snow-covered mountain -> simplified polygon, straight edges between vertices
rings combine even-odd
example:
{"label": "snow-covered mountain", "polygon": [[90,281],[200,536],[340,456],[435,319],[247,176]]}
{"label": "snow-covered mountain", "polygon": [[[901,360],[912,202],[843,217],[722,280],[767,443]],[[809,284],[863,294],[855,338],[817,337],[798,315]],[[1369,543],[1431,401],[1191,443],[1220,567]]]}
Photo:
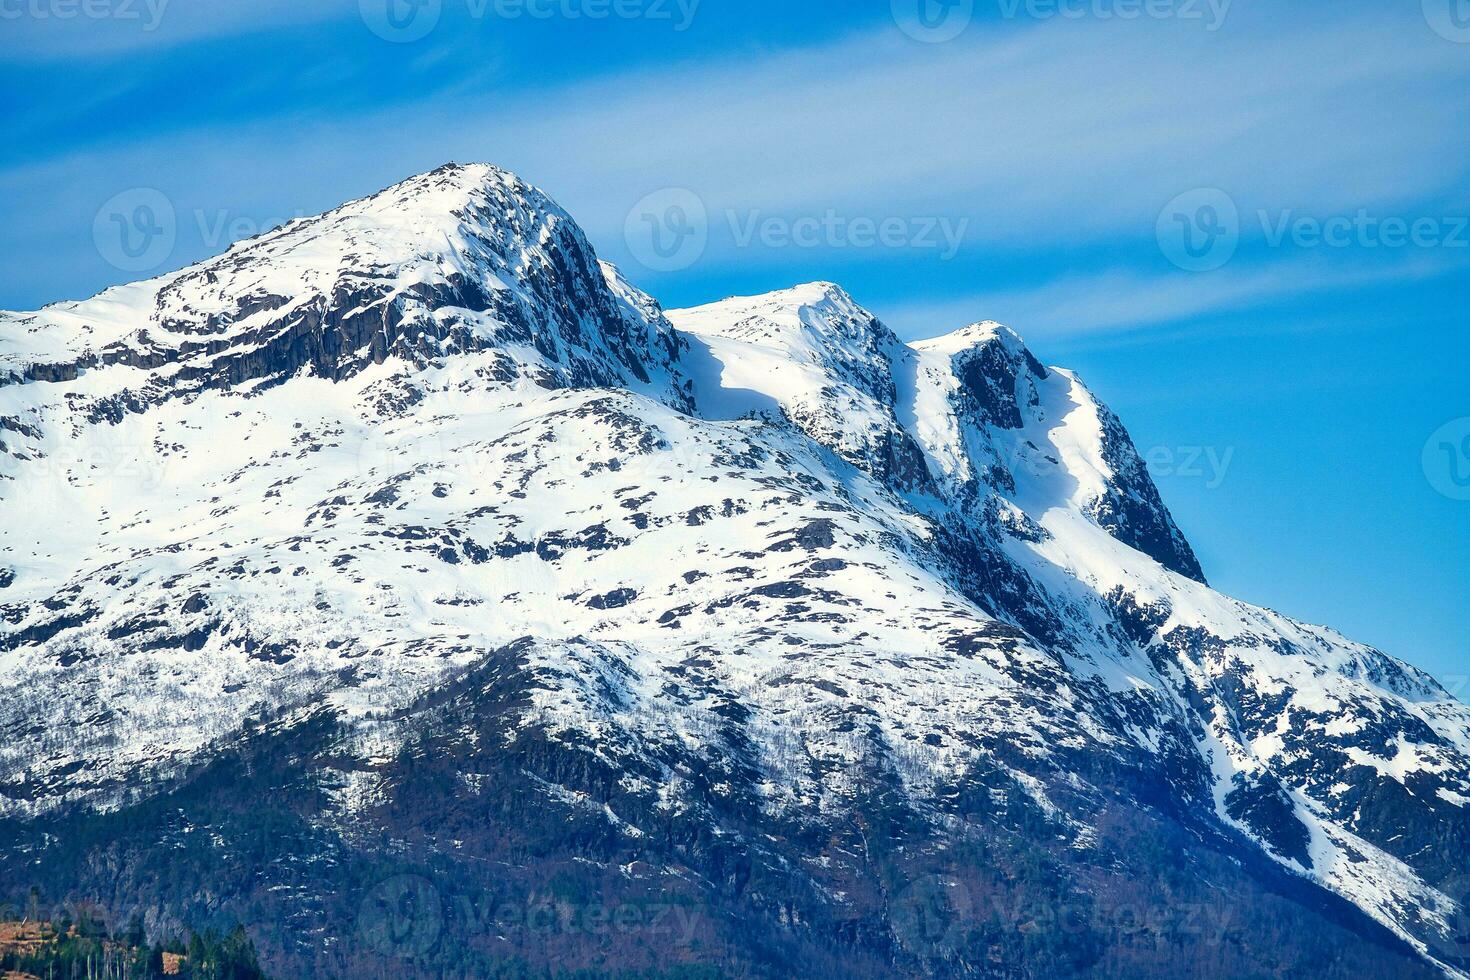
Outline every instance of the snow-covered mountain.
{"label": "snow-covered mountain", "polygon": [[[827,282],[668,314],[597,257],[571,218],[542,193],[495,167],[450,165],[315,218],[299,220],[179,272],[0,322],[0,879],[142,911],[158,928],[232,916],[249,922],[276,963],[296,973],[431,974],[509,962],[607,970],[713,965],[728,975],[1282,975],[1454,975],[1470,966],[1470,711],[1425,674],[1364,645],[1215,593],[1118,419],[1069,371],[1044,367],[1009,328],[985,322],[912,346]],[[687,931],[555,929],[459,915],[480,894],[517,907],[680,909]],[[417,909],[390,943],[365,923],[384,894],[401,905],[405,879]]]}

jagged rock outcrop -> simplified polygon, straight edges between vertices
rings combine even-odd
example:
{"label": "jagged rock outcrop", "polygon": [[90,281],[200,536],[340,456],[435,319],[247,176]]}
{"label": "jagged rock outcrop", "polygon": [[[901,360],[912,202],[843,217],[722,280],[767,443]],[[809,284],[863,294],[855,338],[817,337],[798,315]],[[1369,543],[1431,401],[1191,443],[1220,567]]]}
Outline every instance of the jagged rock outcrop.
{"label": "jagged rock outcrop", "polygon": [[1470,967],[1459,929],[1469,890],[1470,712],[1425,674],[1366,646],[1213,592],[1119,420],[1068,370],[1044,366],[1009,329],[985,322],[912,346],[828,282],[668,314],[597,257],[574,222],[541,192],[490,166],[449,166],[260,237],[183,271],[0,322],[0,880],[143,912],[156,929],[238,917],[287,974],[424,975],[563,968],[695,970],[759,976],[1208,975],[1432,976]]}

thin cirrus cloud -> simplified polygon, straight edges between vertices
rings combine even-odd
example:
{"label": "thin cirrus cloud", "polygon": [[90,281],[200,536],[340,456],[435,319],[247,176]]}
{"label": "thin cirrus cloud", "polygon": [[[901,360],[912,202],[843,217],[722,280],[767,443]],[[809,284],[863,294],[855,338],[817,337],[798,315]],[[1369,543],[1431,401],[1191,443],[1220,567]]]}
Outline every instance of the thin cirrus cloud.
{"label": "thin cirrus cloud", "polygon": [[1177,324],[1198,317],[1226,314],[1279,300],[1323,293],[1340,293],[1387,284],[1427,280],[1466,269],[1465,261],[1446,256],[1428,257],[1416,255],[1388,263],[1332,263],[1302,253],[1253,265],[1229,266],[1203,275],[1177,271],[1151,275],[1119,268],[1082,276],[1066,276],[1027,288],[980,292],[933,302],[878,304],[877,312],[907,340],[938,336],[983,319],[1025,325],[1029,340]]}
{"label": "thin cirrus cloud", "polygon": [[79,0],[52,2],[43,0],[8,0],[0,14],[6,41],[0,49],[0,62],[28,63],[81,56],[112,56],[185,45],[204,40],[268,31],[284,26],[342,18],[352,13],[353,5],[336,0],[305,2],[298,0]]}
{"label": "thin cirrus cloud", "polygon": [[[753,259],[732,236],[728,214],[820,215],[833,208],[853,217],[935,216],[967,221],[966,253],[1043,254],[1060,263],[1071,250],[1125,242],[1130,265],[1159,259],[1150,246],[1158,211],[1180,191],[1202,186],[1224,187],[1247,213],[1266,208],[1335,215],[1367,208],[1412,215],[1464,187],[1470,138],[1448,93],[1470,76],[1468,52],[1435,36],[1418,16],[1354,18],[1349,9],[1331,25],[1298,13],[1241,9],[1218,32],[1169,21],[979,25],[951,44],[919,45],[892,29],[869,31],[825,44],[636,70],[562,86],[471,91],[369,113],[289,114],[246,124],[148,134],[0,172],[0,194],[15,201],[0,240],[15,255],[27,236],[58,225],[85,231],[102,201],[127,186],[156,186],[175,200],[181,212],[223,210],[260,218],[314,211],[449,159],[484,159],[513,168],[546,188],[576,215],[608,258],[627,261],[621,233],[631,205],[662,186],[689,187],[705,201],[711,217],[710,246],[696,272],[710,277]],[[31,282],[31,271],[14,266],[0,274]],[[86,237],[71,237],[85,270]],[[13,287],[0,278],[0,306]],[[109,275],[93,260],[90,275]]]}
{"label": "thin cirrus cloud", "polygon": [[[968,217],[979,241],[1054,245],[1136,231],[1180,191],[1199,186],[1224,186],[1245,208],[1291,208],[1336,213],[1362,207],[1392,207],[1444,193],[1464,174],[1468,139],[1453,101],[1433,96],[1470,74],[1470,60],[1410,19],[1397,29],[1346,21],[1327,31],[1280,23],[1266,39],[1251,32],[1204,34],[1177,24],[1081,26],[1059,23],[922,51],[884,34],[771,58],[763,64],[716,66],[672,86],[651,75],[601,85],[595,107],[575,98],[550,101],[555,110],[528,126],[550,147],[595,145],[599,164],[593,173],[552,153],[531,163],[567,197],[587,198],[583,213],[596,230],[616,231],[632,201],[663,183],[691,187],[713,209],[758,207],[798,214],[839,206],[873,216],[939,213]],[[515,118],[489,122],[483,141],[490,146],[528,125]],[[1373,103],[1355,97],[1370,88],[1381,95]],[[841,99],[832,99],[832,78],[841,78]]]}

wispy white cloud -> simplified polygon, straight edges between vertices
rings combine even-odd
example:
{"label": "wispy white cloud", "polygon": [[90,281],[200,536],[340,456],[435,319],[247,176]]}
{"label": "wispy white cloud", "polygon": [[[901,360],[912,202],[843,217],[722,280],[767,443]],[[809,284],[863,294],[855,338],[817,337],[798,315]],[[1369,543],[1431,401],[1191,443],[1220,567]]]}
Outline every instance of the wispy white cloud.
{"label": "wispy white cloud", "polygon": [[1278,256],[1252,265],[1231,266],[1205,274],[1176,271],[1151,275],[1116,268],[1099,274],[1064,277],[1026,289],[983,292],[937,301],[880,305],[875,311],[907,340],[937,336],[980,320],[994,320],[1018,326],[1030,340],[1110,330],[1135,330],[1238,311],[1284,299],[1330,292],[1341,293],[1382,284],[1416,282],[1470,270],[1470,256],[1416,254],[1385,263],[1333,262],[1319,255]]}
{"label": "wispy white cloud", "polygon": [[1294,208],[1332,213],[1363,206],[1392,206],[1461,187],[1470,140],[1444,88],[1470,78],[1470,57],[1429,33],[1418,17],[1322,21],[1321,16],[1279,16],[1252,26],[1244,13],[1213,35],[1184,23],[1047,23],[1031,28],[922,48],[889,31],[763,60],[624,76],[550,95],[530,112],[471,108],[461,143],[483,154],[509,146],[597,232],[617,232],[629,205],[658,185],[689,186],[714,209],[755,207],[806,214],[831,206],[872,215],[948,214],[968,217],[978,245],[1047,248],[1151,231],[1160,208],[1183,189],[1222,186],[1245,207]]}
{"label": "wispy white cloud", "polygon": [[[450,159],[485,159],[516,169],[557,195],[613,260],[627,260],[621,233],[629,207],[662,185],[693,188],[717,217],[728,210],[808,215],[835,208],[850,216],[945,216],[968,219],[967,251],[1026,256],[1118,265],[1097,253],[1113,246],[1147,255],[1159,209],[1183,189],[1224,187],[1246,212],[1263,207],[1334,215],[1366,207],[1403,213],[1465,193],[1470,141],[1454,92],[1470,78],[1468,51],[1434,36],[1414,9],[1366,15],[1237,6],[1224,28],[1212,33],[1181,22],[1047,22],[1002,30],[979,25],[951,44],[918,45],[895,30],[870,32],[811,48],[646,69],[532,91],[491,87],[372,114],[275,117],[222,133],[218,126],[118,143],[0,174],[0,194],[14,203],[0,245],[23,249],[26,229],[89,228],[104,187],[158,186],[183,210],[225,210],[249,216],[316,210]],[[701,272],[765,260],[722,234],[718,220]],[[1137,300],[1184,309],[1200,295],[1180,285],[1158,295],[1135,290]]]}
{"label": "wispy white cloud", "polygon": [[272,28],[351,16],[355,5],[337,0],[306,2],[299,0],[82,0],[4,0],[0,5],[0,28],[4,33],[4,44],[0,48],[0,62],[31,62],[81,56],[105,56],[181,45],[202,40],[268,30]]}

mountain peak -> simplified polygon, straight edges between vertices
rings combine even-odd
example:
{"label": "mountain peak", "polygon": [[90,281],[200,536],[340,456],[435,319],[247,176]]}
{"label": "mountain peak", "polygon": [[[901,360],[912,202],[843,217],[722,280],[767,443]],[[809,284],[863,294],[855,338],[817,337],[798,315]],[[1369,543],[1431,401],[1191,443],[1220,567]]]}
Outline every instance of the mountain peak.
{"label": "mountain peak", "polygon": [[857,307],[856,302],[844,288],[834,282],[823,280],[817,280],[794,285],[783,290],[778,290],[768,294],[772,297],[781,297],[807,305],[818,305],[824,303],[829,303]]}
{"label": "mountain peak", "polygon": [[804,348],[815,356],[823,351],[868,350],[897,343],[897,338],[885,324],[858,303],[839,285],[826,281],[814,281],[762,294],[730,297],[707,305],[670,312],[670,318],[682,329],[697,334],[766,343],[789,348]]}
{"label": "mountain peak", "polygon": [[[551,205],[550,198],[541,190],[510,171],[489,163],[477,162],[464,164],[450,162],[432,170],[410,176],[377,192],[347,203],[327,213],[374,211],[385,205],[395,208],[410,204],[413,211],[453,215],[477,198],[481,199],[505,196]],[[556,211],[562,210],[551,204]]]}
{"label": "mountain peak", "polygon": [[[204,264],[220,263],[228,256],[273,248],[280,252],[307,240],[347,248],[343,263],[365,259],[409,260],[472,250],[481,232],[491,231],[506,245],[516,238],[523,247],[533,247],[546,238],[549,224],[575,225],[570,216],[543,191],[511,172],[486,163],[450,164],[405,179],[372,194],[354,200],[314,217],[299,219],[266,234],[236,244],[227,254]],[[296,252],[298,258],[320,265],[328,258],[319,247]]]}
{"label": "mountain peak", "polygon": [[550,387],[617,386],[638,388],[680,403],[682,396],[668,388],[668,364],[677,358],[677,342],[656,308],[614,291],[579,225],[546,194],[507,170],[483,163],[450,163],[327,211],[237,243],[224,253],[174,273],[27,318],[28,334],[0,348],[0,365],[13,379],[72,379],[81,369],[122,365],[155,371],[147,397],[128,391],[110,392],[115,407],[96,409],[116,416],[116,406],[140,406],[153,399],[271,379],[279,381],[299,372],[338,381],[391,358],[420,368],[449,354],[498,351],[495,376]]}
{"label": "mountain peak", "polygon": [[799,313],[804,310],[837,309],[845,312],[860,311],[865,313],[848,292],[836,283],[818,280],[757,294],[730,296],[720,300],[688,309],[693,310],[719,310],[726,313],[744,311],[752,313]]}
{"label": "mountain peak", "polygon": [[1025,349],[1024,341],[1017,332],[1008,326],[992,320],[976,322],[962,328],[934,338],[912,342],[910,346],[921,351],[952,355],[999,340],[1012,350]]}
{"label": "mountain peak", "polygon": [[[1139,976],[1175,975],[1194,949],[1220,972],[1275,976],[1339,944],[1340,975],[1432,976],[1371,958],[1386,927],[1409,943],[1463,946],[1439,883],[1470,875],[1470,710],[1386,655],[1211,591],[1124,426],[1070,371],[1042,369],[1010,329],[986,321],[909,348],[833,282],[816,282],[670,314],[596,257],[576,223],[539,190],[488,164],[451,164],[240,244],[222,257],[68,307],[0,317],[0,492],[11,518],[0,531],[0,881],[43,881],[54,894],[101,894],[177,923],[207,887],[218,916],[285,922],[286,975],[460,972],[484,930],[447,915],[410,963],[371,959],[385,910],[472,893],[531,910],[554,873],[576,894],[650,911],[650,898],[692,911],[681,962],[755,975],[920,976],[1035,972],[1032,947],[969,941],[976,911],[1141,895],[1141,914],[1237,907],[1229,948],[1284,956],[1223,964],[1188,922],[1156,918],[1171,938]],[[604,958],[588,937],[506,930],[493,951],[542,965]],[[754,965],[732,956],[754,935],[780,936]],[[1159,868],[1160,841],[1198,875]],[[1017,842],[1004,874],[991,874],[1000,840]],[[407,852],[420,855],[408,894],[398,871]],[[735,865],[760,889],[726,887]],[[221,864],[279,872],[218,876]]]}

